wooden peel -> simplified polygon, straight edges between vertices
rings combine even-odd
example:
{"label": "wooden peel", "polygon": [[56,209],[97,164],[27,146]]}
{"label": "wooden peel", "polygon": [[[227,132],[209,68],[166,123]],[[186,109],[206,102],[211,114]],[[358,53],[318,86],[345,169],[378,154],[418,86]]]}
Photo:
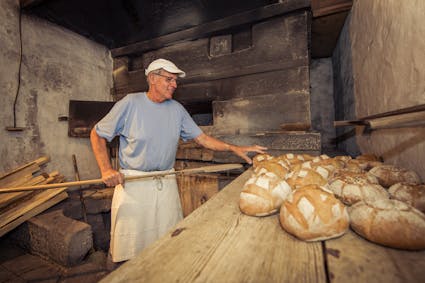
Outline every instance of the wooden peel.
{"label": "wooden peel", "polygon": [[[207,173],[218,172],[230,170],[243,168],[243,164],[222,164],[218,165],[206,166],[195,168],[185,169],[177,171],[167,172],[157,172],[143,175],[131,176],[125,176],[125,181],[129,181],[153,177],[155,177],[178,174],[184,174]],[[42,190],[54,188],[77,186],[96,184],[101,184],[103,183],[102,179],[94,179],[90,180],[77,181],[60,183],[40,185],[18,187],[6,188],[0,188],[0,193],[5,193],[25,191],[38,190]]]}

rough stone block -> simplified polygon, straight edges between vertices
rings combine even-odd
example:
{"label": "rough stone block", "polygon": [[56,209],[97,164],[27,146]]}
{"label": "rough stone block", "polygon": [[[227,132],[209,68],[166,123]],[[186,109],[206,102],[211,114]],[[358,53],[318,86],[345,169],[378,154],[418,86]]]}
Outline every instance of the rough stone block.
{"label": "rough stone block", "polygon": [[15,238],[21,245],[25,247],[33,253],[50,259],[64,266],[72,266],[81,262],[93,245],[92,231],[90,225],[64,216],[61,210],[57,210],[34,217],[27,221],[25,225],[14,234]]}
{"label": "rough stone block", "polygon": [[91,227],[93,232],[93,238],[95,251],[96,250],[108,251],[109,247],[110,239],[110,232],[107,228],[104,222],[104,218],[102,214],[96,214],[94,215],[91,214],[87,215],[87,220]]}
{"label": "rough stone block", "polygon": [[210,56],[214,57],[224,55],[230,54],[232,50],[232,35],[224,35],[220,36],[210,37]]}
{"label": "rough stone block", "polygon": [[113,193],[115,188],[107,188],[103,189],[84,190],[83,194],[84,202],[86,209],[87,214],[96,214],[100,213],[109,212],[111,208]]}

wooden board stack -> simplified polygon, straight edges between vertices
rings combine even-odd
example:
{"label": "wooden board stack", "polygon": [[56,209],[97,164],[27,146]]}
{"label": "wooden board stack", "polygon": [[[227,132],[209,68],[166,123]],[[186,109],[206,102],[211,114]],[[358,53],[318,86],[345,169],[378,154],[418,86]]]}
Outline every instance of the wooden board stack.
{"label": "wooden board stack", "polygon": [[[0,194],[0,237],[4,235],[32,217],[37,215],[68,197],[66,188],[57,188],[41,191],[30,191]],[[0,187],[10,187],[27,186],[62,182],[64,177],[56,171],[49,173],[44,173],[41,167],[49,161],[49,157],[45,156],[35,160],[4,174],[0,176]]]}

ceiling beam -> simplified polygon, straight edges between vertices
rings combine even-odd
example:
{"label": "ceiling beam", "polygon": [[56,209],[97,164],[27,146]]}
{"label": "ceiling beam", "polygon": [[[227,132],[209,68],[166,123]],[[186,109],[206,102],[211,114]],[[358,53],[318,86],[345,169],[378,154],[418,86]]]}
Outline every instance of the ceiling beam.
{"label": "ceiling beam", "polygon": [[111,50],[112,57],[117,57],[138,54],[151,50],[158,49],[172,44],[179,41],[196,39],[213,34],[215,32],[232,28],[233,27],[256,22],[272,17],[302,9],[310,8],[310,0],[288,0],[283,3],[279,3],[266,6],[241,13],[203,24],[184,30],[172,33],[152,39],[117,48]]}
{"label": "ceiling beam", "polygon": [[22,9],[26,8],[30,8],[38,5],[41,4],[41,3],[47,1],[45,0],[21,0],[19,1],[20,3],[20,8]]}

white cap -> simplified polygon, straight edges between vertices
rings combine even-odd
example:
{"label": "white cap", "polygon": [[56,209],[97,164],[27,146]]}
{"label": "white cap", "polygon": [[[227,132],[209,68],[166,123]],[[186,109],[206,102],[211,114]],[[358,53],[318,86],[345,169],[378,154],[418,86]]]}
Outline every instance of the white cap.
{"label": "white cap", "polygon": [[145,69],[145,75],[147,76],[150,72],[154,70],[163,69],[168,72],[179,75],[177,76],[183,78],[186,76],[186,73],[178,68],[174,63],[168,60],[164,59],[159,59],[152,61],[149,65],[147,69]]}

